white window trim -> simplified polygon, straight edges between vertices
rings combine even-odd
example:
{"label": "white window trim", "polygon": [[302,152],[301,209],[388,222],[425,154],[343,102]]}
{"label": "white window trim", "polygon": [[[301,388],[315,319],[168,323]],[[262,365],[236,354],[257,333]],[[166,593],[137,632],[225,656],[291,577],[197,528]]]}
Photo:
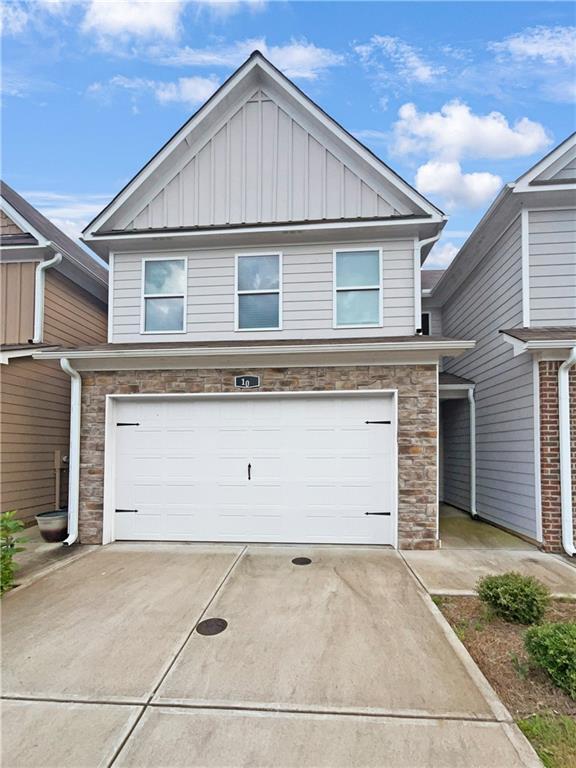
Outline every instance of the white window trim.
{"label": "white window trim", "polygon": [[[353,329],[383,327],[383,293],[382,289],[383,271],[382,266],[383,256],[383,252],[382,248],[367,247],[359,248],[341,248],[333,250],[333,329]],[[366,252],[368,251],[377,252],[379,256],[378,262],[379,268],[379,281],[378,285],[366,286],[353,286],[347,287],[341,286],[337,287],[337,254]],[[377,323],[363,324],[339,324],[337,321],[337,293],[344,291],[361,291],[364,290],[379,290],[378,304],[379,310],[379,318]]]}
{"label": "white window trim", "polygon": [[[241,252],[235,254],[234,296],[235,294],[234,307],[234,330],[239,333],[248,332],[253,333],[263,331],[275,331],[282,330],[283,326],[283,253],[279,251],[266,250],[255,252]],[[254,290],[238,291],[239,265],[239,260],[244,257],[259,257],[262,256],[274,256],[278,257],[278,289]],[[272,294],[278,294],[278,325],[264,328],[239,328],[239,295],[261,295]]]}
{"label": "white window trim", "polygon": [[[161,255],[163,256],[152,256],[143,258],[141,264],[141,286],[140,309],[140,333],[144,335],[159,335],[182,334],[187,332],[187,315],[188,293],[188,258],[185,256]],[[167,261],[165,260],[184,261],[184,290],[182,293],[165,294],[145,294],[145,266],[147,262],[160,261]],[[145,329],[145,300],[149,298],[182,298],[184,303],[183,314],[183,328],[179,330],[164,330],[154,331]]]}

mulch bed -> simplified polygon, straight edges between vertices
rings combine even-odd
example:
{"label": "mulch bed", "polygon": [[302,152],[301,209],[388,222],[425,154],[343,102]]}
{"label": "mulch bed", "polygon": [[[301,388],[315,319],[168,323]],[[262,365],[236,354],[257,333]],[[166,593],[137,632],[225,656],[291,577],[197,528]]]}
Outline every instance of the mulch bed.
{"label": "mulch bed", "polygon": [[[576,702],[552,683],[544,671],[530,668],[523,640],[527,626],[510,623],[490,615],[485,605],[476,597],[455,596],[435,598],[442,612],[503,702],[515,719],[542,712],[552,712],[576,717]],[[576,601],[554,600],[545,616],[545,622],[576,621]]]}

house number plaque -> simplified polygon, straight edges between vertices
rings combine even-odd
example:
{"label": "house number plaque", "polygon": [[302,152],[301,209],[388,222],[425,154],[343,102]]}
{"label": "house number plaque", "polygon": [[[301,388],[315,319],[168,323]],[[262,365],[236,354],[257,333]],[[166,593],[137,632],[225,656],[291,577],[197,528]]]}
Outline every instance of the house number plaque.
{"label": "house number plaque", "polygon": [[235,376],[235,387],[245,389],[256,388],[260,386],[260,377],[251,375],[244,375],[240,376]]}

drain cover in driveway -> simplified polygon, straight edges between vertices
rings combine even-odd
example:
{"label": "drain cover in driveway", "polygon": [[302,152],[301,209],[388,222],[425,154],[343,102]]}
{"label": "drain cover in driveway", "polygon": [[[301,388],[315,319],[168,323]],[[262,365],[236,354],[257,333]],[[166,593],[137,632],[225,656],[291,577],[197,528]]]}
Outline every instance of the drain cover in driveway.
{"label": "drain cover in driveway", "polygon": [[211,618],[202,621],[197,625],[196,630],[199,634],[209,636],[218,634],[224,631],[227,627],[227,621],[221,618]]}
{"label": "drain cover in driveway", "polygon": [[296,565],[302,565],[300,566],[312,564],[311,563],[311,559],[307,557],[297,557],[291,560],[291,562]]}

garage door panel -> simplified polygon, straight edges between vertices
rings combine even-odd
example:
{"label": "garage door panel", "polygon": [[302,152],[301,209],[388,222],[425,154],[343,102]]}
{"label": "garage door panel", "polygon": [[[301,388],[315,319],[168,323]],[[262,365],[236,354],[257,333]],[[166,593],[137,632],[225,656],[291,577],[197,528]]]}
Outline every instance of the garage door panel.
{"label": "garage door panel", "polygon": [[139,422],[139,427],[119,427],[116,431],[116,508],[139,509],[134,515],[116,514],[115,533],[117,539],[228,541],[394,543],[394,518],[366,513],[395,512],[395,433],[393,424],[366,425],[366,421],[393,421],[393,397],[377,396],[335,397],[250,397],[206,399],[123,400],[118,403],[116,422]]}

